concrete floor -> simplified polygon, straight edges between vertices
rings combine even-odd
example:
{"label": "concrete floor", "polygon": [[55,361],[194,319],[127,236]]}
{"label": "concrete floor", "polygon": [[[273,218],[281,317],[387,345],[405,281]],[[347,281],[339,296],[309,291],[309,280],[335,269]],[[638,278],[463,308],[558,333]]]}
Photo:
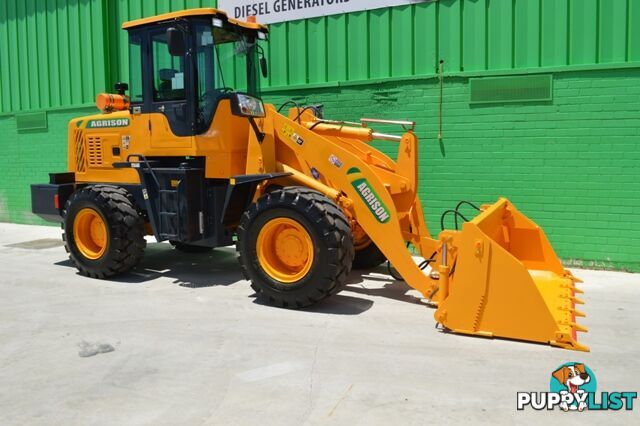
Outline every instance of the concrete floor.
{"label": "concrete floor", "polygon": [[133,273],[113,281],[93,280],[77,275],[59,242],[60,232],[57,228],[0,224],[0,424],[170,424],[389,424],[445,424],[586,423],[637,424],[638,412],[596,412],[580,413],[516,411],[516,391],[547,391],[552,370],[567,361],[585,362],[597,375],[598,391],[639,391],[640,373],[637,361],[640,347],[640,274],[574,270],[584,281],[587,318],[581,322],[591,330],[580,340],[591,347],[591,353],[572,352],[539,345],[444,334],[434,328],[433,310],[423,305],[415,292],[385,275],[383,269],[360,276],[353,273],[347,290],[305,312],[284,310],[256,304],[248,283],[241,278],[233,248],[218,249],[209,254],[190,256],[178,253],[167,244],[150,243],[141,266]]}

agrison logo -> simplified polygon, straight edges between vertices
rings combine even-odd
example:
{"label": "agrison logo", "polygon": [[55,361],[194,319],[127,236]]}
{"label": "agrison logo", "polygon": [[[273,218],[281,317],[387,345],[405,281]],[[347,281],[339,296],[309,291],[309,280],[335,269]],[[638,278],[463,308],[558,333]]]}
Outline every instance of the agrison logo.
{"label": "agrison logo", "polygon": [[121,127],[125,127],[129,126],[129,118],[119,118],[117,119],[112,119],[90,120],[87,124],[87,128],[106,128]]}
{"label": "agrison logo", "polygon": [[[390,214],[388,209],[378,196],[374,189],[373,189],[365,178],[360,178],[352,181],[352,186],[355,188],[362,199],[380,223],[384,223],[388,222],[390,218]],[[357,168],[353,168],[348,171],[348,174],[358,173],[361,171]]]}
{"label": "agrison logo", "polygon": [[634,401],[637,397],[637,392],[602,392],[598,396],[596,392],[597,384],[595,375],[589,367],[582,363],[570,362],[560,366],[551,373],[550,384],[550,392],[517,392],[517,410],[524,410],[528,405],[535,410],[551,410],[557,407],[564,411],[607,410],[633,410]]}

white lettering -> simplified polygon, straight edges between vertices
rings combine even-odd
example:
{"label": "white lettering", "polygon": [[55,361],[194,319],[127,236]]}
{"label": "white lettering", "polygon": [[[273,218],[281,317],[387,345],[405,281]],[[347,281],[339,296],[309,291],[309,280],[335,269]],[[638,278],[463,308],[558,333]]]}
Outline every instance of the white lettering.
{"label": "white lettering", "polygon": [[558,393],[550,393],[548,396],[547,405],[547,409],[551,409],[553,408],[560,403],[561,399],[561,395]]}
{"label": "white lettering", "polygon": [[571,393],[566,391],[560,394],[563,403],[566,403],[570,405],[573,404],[574,400],[574,395]]}
{"label": "white lettering", "polygon": [[577,392],[574,396],[575,401],[579,404],[585,402],[586,402],[588,394],[585,392]]}
{"label": "white lettering", "polygon": [[368,194],[365,198],[368,203],[371,204],[374,202],[375,202],[375,196],[370,190]]}
{"label": "white lettering", "polygon": [[518,392],[517,395],[517,409],[519,410],[523,410],[525,406],[530,404],[531,402],[531,396],[529,393],[523,392]]}
{"label": "white lettering", "polygon": [[260,0],[251,1],[243,0],[219,0],[217,4],[219,9],[226,11],[230,16],[244,20],[249,16],[256,16],[257,22],[265,24],[339,14],[358,11],[378,9],[386,7],[419,3],[425,0]]}
{"label": "white lettering", "polygon": [[129,120],[121,118],[120,119],[98,120],[90,120],[87,126],[89,128],[119,127],[129,126]]}
{"label": "white lettering", "polygon": [[389,214],[381,201],[377,199],[375,192],[369,188],[366,182],[362,182],[356,187],[363,198],[364,201],[368,203],[370,209],[378,218],[382,223],[389,219]]}
{"label": "white lettering", "polygon": [[545,408],[546,404],[546,393],[535,393],[532,395],[531,404],[532,408],[539,410]]}

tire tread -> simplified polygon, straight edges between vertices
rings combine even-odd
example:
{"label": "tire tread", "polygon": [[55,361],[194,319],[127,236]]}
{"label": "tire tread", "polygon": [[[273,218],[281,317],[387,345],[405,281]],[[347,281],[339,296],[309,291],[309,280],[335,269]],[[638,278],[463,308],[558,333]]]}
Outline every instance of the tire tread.
{"label": "tire tread", "polygon": [[[237,231],[238,237],[237,251],[239,260],[244,277],[251,280],[251,286],[259,298],[272,305],[288,308],[302,308],[316,303],[321,300],[340,292],[346,284],[347,277],[351,270],[354,254],[352,234],[349,223],[341,209],[331,200],[320,192],[304,187],[286,187],[265,194],[256,201],[243,215]],[[273,208],[281,208],[287,206],[295,206],[295,210],[312,223],[316,224],[327,246],[330,260],[322,269],[322,274],[302,295],[298,292],[294,294],[267,292],[262,283],[256,281],[250,265],[253,260],[249,258],[251,250],[244,245],[248,229],[254,220],[260,213]]]}
{"label": "tire tread", "polygon": [[[108,185],[99,184],[84,187],[75,192],[66,203],[63,212],[62,235],[66,250],[71,260],[82,275],[101,279],[111,277],[128,271],[137,265],[142,259],[146,245],[144,237],[144,224],[135,203],[133,196],[124,188]],[[104,213],[110,232],[109,249],[104,262],[98,268],[86,264],[81,257],[73,250],[65,229],[66,216],[72,204],[80,198],[92,200]]]}

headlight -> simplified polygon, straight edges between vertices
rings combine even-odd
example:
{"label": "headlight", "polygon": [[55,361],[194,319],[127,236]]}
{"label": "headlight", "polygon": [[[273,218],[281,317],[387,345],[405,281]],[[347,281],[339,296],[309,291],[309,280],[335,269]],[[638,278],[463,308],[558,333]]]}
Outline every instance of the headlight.
{"label": "headlight", "polygon": [[263,102],[259,99],[255,97],[245,94],[239,93],[235,93],[234,96],[235,99],[232,99],[232,114],[245,117],[265,117],[265,112]]}

